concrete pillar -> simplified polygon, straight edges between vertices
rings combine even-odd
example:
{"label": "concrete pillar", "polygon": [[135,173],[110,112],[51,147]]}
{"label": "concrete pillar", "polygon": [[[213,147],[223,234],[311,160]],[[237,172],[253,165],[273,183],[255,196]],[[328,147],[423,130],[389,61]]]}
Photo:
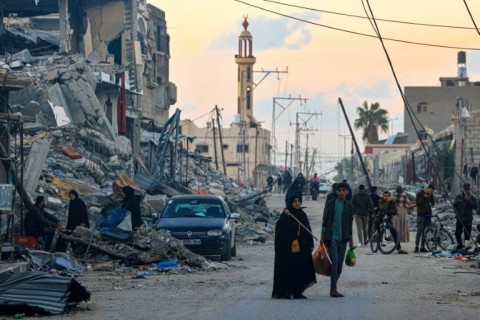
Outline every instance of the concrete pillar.
{"label": "concrete pillar", "polygon": [[60,33],[59,38],[59,49],[60,53],[67,53],[70,51],[69,30],[70,28],[68,10],[68,0],[58,0],[59,16],[59,29]]}
{"label": "concrete pillar", "polygon": [[[0,123],[0,143],[3,147],[9,156],[9,149],[10,149],[8,125],[5,123]],[[8,91],[1,90],[0,93],[1,97],[0,102],[0,113],[8,113],[8,110],[6,101],[8,101]],[[0,184],[4,184],[7,183],[7,178],[6,169],[0,160]]]}

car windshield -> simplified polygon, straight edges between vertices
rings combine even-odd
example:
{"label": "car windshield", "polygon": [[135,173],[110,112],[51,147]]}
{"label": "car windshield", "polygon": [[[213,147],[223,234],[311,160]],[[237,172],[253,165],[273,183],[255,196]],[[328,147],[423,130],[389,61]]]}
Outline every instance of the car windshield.
{"label": "car windshield", "polygon": [[162,213],[161,218],[190,218],[194,217],[201,218],[225,218],[226,216],[225,212],[221,203],[216,199],[178,199],[174,200],[170,200],[165,207]]}
{"label": "car windshield", "polygon": [[328,180],[326,179],[321,179],[320,182],[323,183],[328,183]]}

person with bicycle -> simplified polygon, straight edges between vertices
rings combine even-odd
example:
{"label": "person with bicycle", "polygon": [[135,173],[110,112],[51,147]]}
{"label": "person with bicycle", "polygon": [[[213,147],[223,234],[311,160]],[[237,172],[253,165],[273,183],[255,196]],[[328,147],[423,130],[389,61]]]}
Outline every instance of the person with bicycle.
{"label": "person with bicycle", "polygon": [[[414,253],[423,252],[429,252],[425,247],[425,228],[431,224],[432,211],[432,207],[434,204],[434,200],[433,193],[436,188],[432,185],[428,185],[426,189],[418,192],[415,199],[417,210],[417,231],[415,241],[415,248]],[[421,244],[420,251],[419,248],[419,244]]]}
{"label": "person with bicycle", "polygon": [[341,297],[345,296],[337,291],[337,283],[341,273],[345,256],[347,242],[352,249],[353,247],[353,238],[352,234],[353,218],[353,207],[350,201],[347,201],[347,197],[349,186],[346,182],[337,183],[336,191],[337,195],[337,199],[331,199],[325,206],[323,217],[320,244],[325,244],[330,255],[332,265],[331,270],[330,296],[336,298]]}
{"label": "person with bicycle", "polygon": [[[374,224],[375,224],[375,228],[378,234],[380,234],[380,226],[383,220],[385,215],[387,215],[389,224],[393,225],[392,218],[393,216],[397,215],[397,208],[396,204],[393,200],[389,191],[384,191],[382,199],[379,200],[379,205]],[[396,235],[395,234],[394,239],[396,243],[395,249],[397,250],[398,254],[407,254],[407,252],[402,249],[399,239],[395,239]]]}
{"label": "person with bicycle", "polygon": [[[458,245],[457,248],[459,249],[470,246],[470,242],[472,229],[473,215],[473,211],[477,209],[478,206],[476,197],[471,193],[470,189],[470,184],[466,183],[463,186],[463,192],[457,195],[453,205],[455,210],[456,216],[456,222],[455,237]],[[465,244],[462,243],[462,234],[464,234]]]}

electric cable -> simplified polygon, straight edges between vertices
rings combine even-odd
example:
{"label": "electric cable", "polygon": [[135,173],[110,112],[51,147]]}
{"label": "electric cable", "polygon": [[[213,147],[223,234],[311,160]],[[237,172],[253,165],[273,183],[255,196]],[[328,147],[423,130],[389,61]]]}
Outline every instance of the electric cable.
{"label": "electric cable", "polygon": [[[366,2],[372,18],[372,22],[374,25],[375,32],[377,33],[379,41],[380,41],[385,54],[389,65],[396,83],[397,87],[406,106],[407,112],[419,139],[420,143],[431,166],[436,175],[440,176],[438,171],[426,147],[424,142],[421,138],[420,133],[416,126],[412,115],[413,111],[404,94],[394,68],[389,54],[384,43],[374,16],[373,11],[370,5],[369,0],[365,0]],[[451,197],[445,192],[446,197],[451,205],[454,211],[457,221],[460,221],[465,232],[469,236],[471,240],[471,233],[460,218],[459,212],[458,212],[453,204]],[[443,190],[447,190],[445,187],[444,183],[441,179],[439,180],[441,187],[442,185]],[[472,241],[476,244],[475,239]],[[431,141],[434,140],[430,137]],[[363,5],[363,0],[361,0]]]}
{"label": "electric cable", "polygon": [[[365,19],[371,19],[367,16],[363,16],[357,15],[338,12],[319,9],[309,7],[290,4],[278,1],[268,0],[263,0],[261,1],[273,3],[289,7],[297,8],[312,11],[331,14],[336,15],[356,18]],[[398,20],[390,19],[382,19],[378,18],[375,20],[379,21],[395,23],[411,25],[431,27],[445,28],[456,29],[472,30],[476,28],[462,26],[445,25],[437,24],[432,24],[415,22]]]}
{"label": "electric cable", "polygon": [[475,28],[475,29],[480,36],[480,32],[478,28],[474,18],[472,14],[466,1],[467,0],[463,0],[464,3],[468,13],[470,17]]}
{"label": "electric cable", "polygon": [[[254,8],[277,15],[285,17],[294,20],[299,21],[321,27],[333,30],[371,38],[378,38],[378,36],[373,35],[340,28],[318,23],[278,12],[265,8],[240,0],[233,0],[246,5],[247,6]],[[450,46],[438,44],[432,44],[405,40],[390,38],[382,38],[385,40],[402,43],[416,45],[441,48],[448,49],[465,50],[476,51],[480,51],[480,48],[466,47]]]}

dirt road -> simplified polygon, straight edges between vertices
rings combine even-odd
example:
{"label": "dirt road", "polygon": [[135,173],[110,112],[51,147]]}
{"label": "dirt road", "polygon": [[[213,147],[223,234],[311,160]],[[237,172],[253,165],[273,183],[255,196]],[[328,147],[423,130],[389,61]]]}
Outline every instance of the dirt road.
{"label": "dirt road", "polygon": [[[345,267],[339,282],[339,289],[346,297],[342,299],[329,298],[329,278],[317,276],[317,284],[305,292],[308,300],[275,300],[270,298],[272,285],[273,261],[273,242],[261,245],[247,245],[239,248],[237,257],[227,264],[229,269],[187,274],[172,274],[148,276],[144,279],[132,279],[133,274],[88,272],[80,279],[92,292],[92,301],[81,306],[79,311],[62,316],[49,317],[49,319],[189,319],[303,319],[478,319],[480,314],[480,274],[478,269],[470,267],[475,263],[431,258],[424,255],[413,254],[413,242],[402,246],[411,254],[405,255],[393,255],[371,254],[368,246],[357,249],[357,267]],[[318,202],[304,201],[315,234],[319,234],[324,201],[323,196]],[[284,196],[273,195],[267,199],[271,207],[281,209]]]}

